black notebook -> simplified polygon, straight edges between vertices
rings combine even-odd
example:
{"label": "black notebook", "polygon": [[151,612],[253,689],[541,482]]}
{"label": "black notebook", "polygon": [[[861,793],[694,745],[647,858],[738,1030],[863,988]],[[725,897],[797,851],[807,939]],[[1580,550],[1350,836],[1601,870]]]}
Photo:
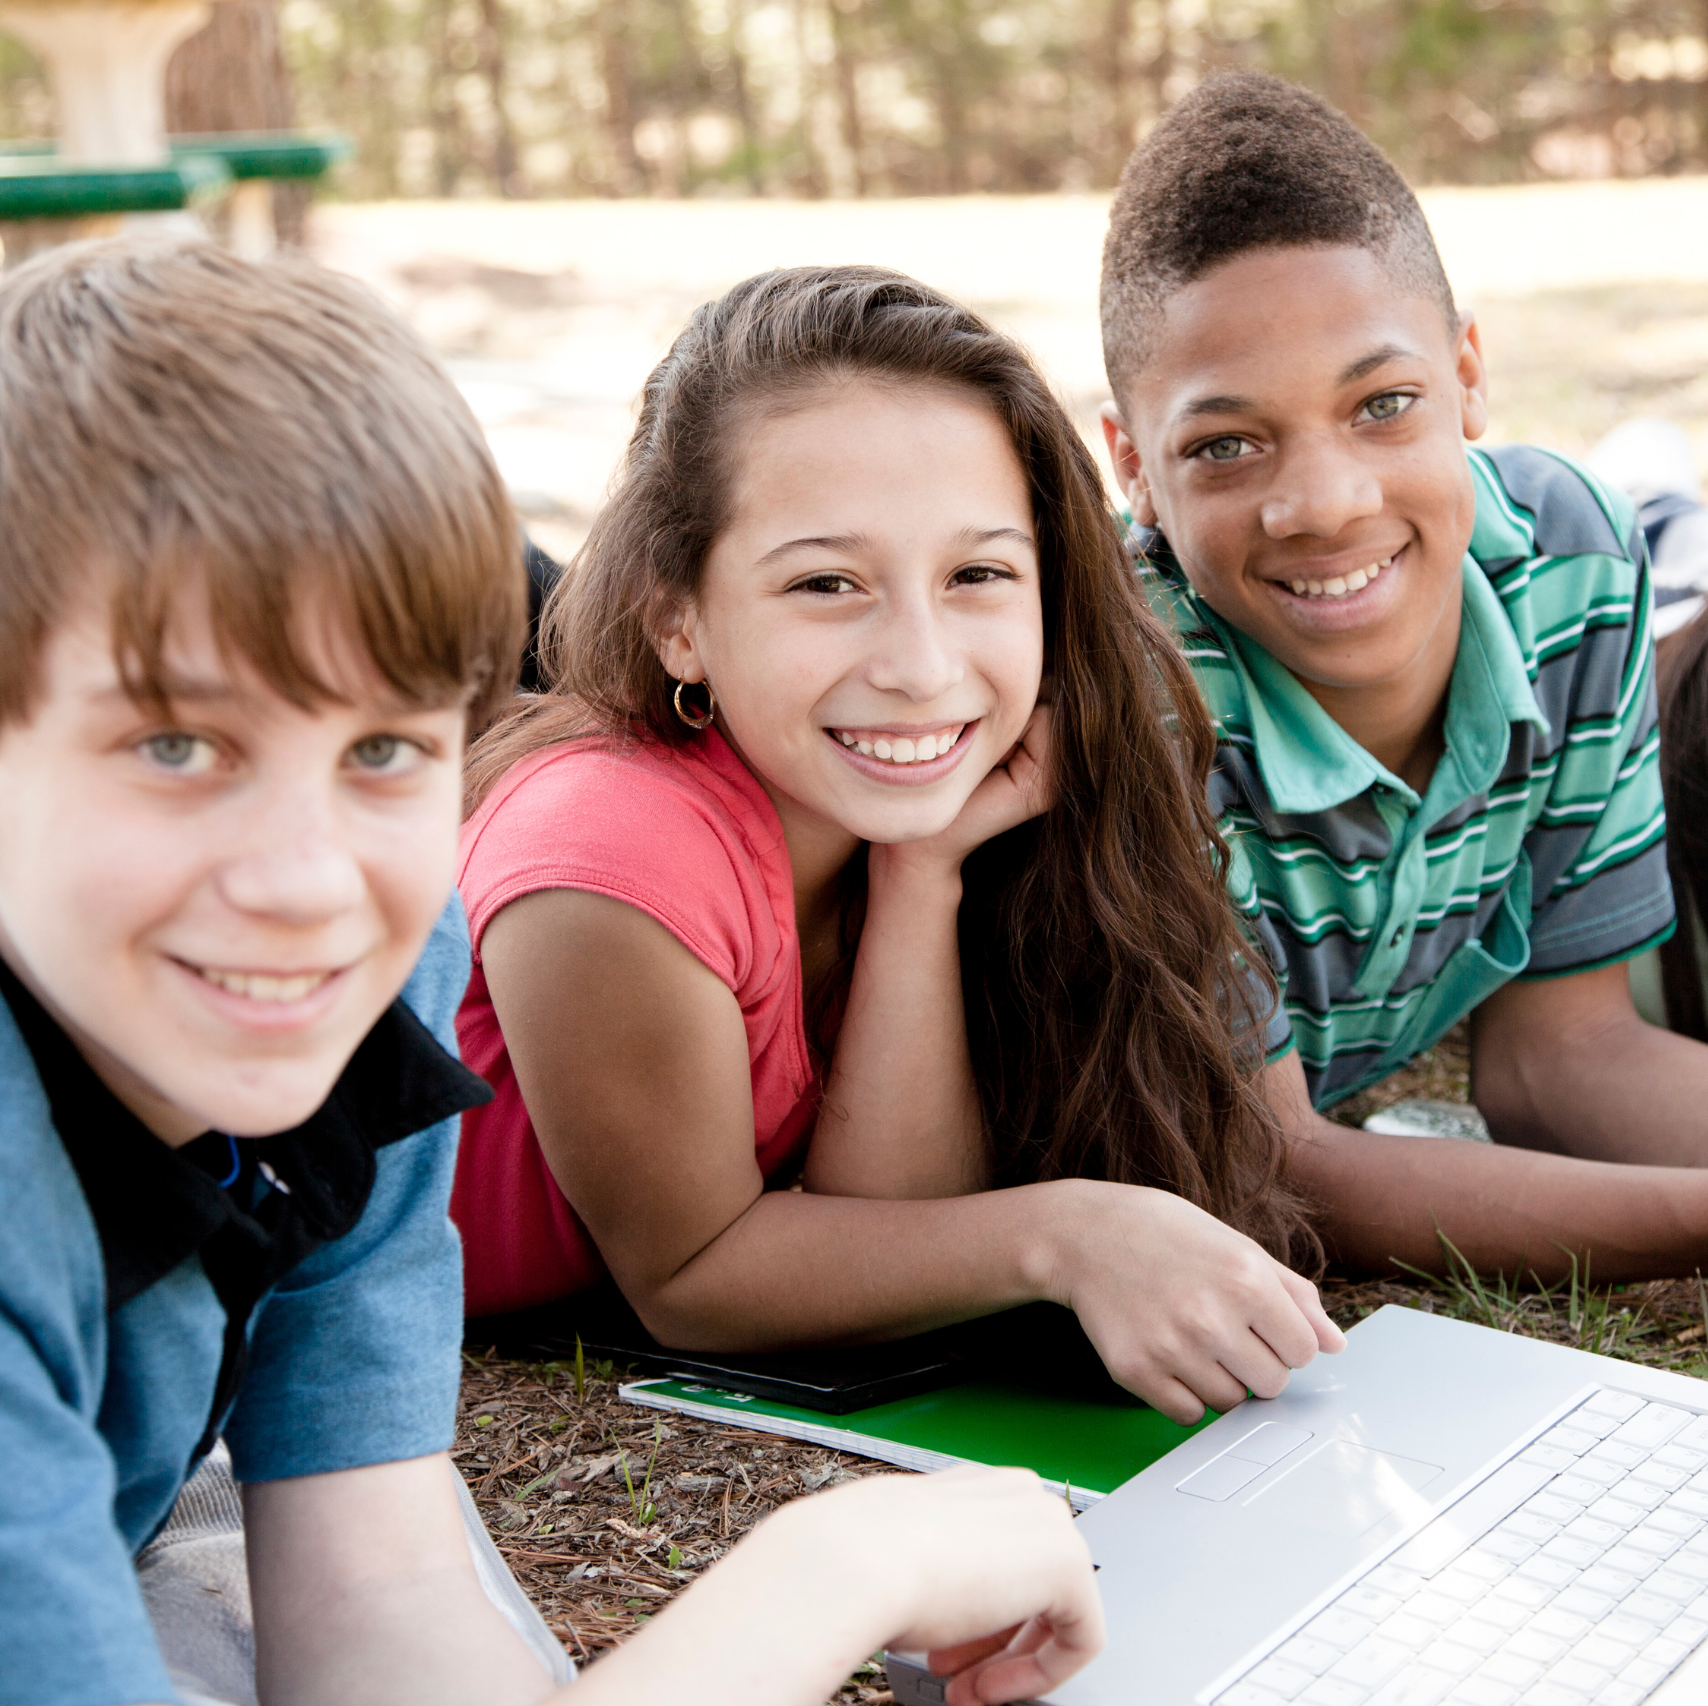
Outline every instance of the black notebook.
{"label": "black notebook", "polygon": [[1053,1391],[1078,1390],[1090,1397],[1117,1391],[1072,1312],[1045,1302],[912,1337],[871,1345],[820,1347],[765,1354],[701,1353],[668,1349],[650,1335],[615,1286],[608,1281],[572,1297],[514,1313],[470,1319],[465,1326],[464,1344],[471,1349],[496,1348],[501,1354],[559,1358],[573,1357],[578,1337],[585,1354],[650,1373],[678,1375],[700,1384],[840,1416],[967,1379],[1021,1379],[1041,1365]]}

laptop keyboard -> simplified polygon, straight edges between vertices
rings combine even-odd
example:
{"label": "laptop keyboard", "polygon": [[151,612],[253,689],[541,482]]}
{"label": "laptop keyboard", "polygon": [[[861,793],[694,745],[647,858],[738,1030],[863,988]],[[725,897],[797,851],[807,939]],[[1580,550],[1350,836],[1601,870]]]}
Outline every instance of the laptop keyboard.
{"label": "laptop keyboard", "polygon": [[1708,1416],[1607,1389],[1598,1391],[1213,1698],[1217,1706],[1639,1706],[1708,1635]]}

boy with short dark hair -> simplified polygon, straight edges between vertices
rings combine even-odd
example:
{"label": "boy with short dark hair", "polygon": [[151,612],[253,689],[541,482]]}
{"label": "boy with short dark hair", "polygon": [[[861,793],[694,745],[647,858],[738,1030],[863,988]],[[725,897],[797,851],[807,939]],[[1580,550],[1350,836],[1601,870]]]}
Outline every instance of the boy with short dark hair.
{"label": "boy with short dark hair", "polygon": [[[157,248],[119,242],[59,250],[0,283],[0,1344],[0,1706],[272,1706],[518,1706],[552,1697],[568,1662],[487,1541],[449,1457],[460,1363],[462,1261],[447,1213],[459,1113],[489,1093],[455,1058],[454,1016],[469,974],[467,931],[452,890],[465,734],[511,689],[527,616],[518,523],[472,416],[426,350],[361,288],[299,261],[249,265],[208,245]],[[873,1481],[790,1507],[576,1690],[576,1701],[816,1702],[878,1644],[933,1647],[958,1704],[1009,1698],[1049,1687],[1095,1652],[1101,1630],[1088,1559],[1062,1504],[1017,1470]]]}
{"label": "boy with short dark hair", "polygon": [[[1457,309],[1420,206],[1386,158],[1340,115],[1303,90],[1258,73],[1214,77],[1171,110],[1129,161],[1112,210],[1101,295],[1111,389],[1105,430],[1158,606],[1172,618],[1219,726],[1212,801],[1235,853],[1229,882],[1280,972],[1294,1045],[1266,1069],[1297,1182],[1320,1201],[1331,1246],[1355,1264],[1441,1263],[1440,1233],[1480,1266],[1559,1274],[1575,1252],[1603,1279],[1694,1270],[1708,1243],[1708,1048],[1643,1025],[1629,1002],[1624,963],[1670,932],[1646,561],[1629,503],[1564,458],[1526,447],[1468,451],[1486,427],[1485,372],[1475,322]],[[1355,1133],[1322,1119],[1318,1110],[1393,1070],[1471,1015],[1473,1093],[1498,1142],[1491,1147]]]}

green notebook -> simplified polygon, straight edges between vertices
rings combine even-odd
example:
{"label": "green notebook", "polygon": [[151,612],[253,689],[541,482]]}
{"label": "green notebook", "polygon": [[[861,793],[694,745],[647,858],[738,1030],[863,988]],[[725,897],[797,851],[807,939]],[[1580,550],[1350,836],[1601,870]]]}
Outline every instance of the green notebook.
{"label": "green notebook", "polygon": [[1082,1511],[1216,1419],[1214,1412],[1193,1426],[1178,1425],[1141,1401],[1113,1390],[1106,1396],[1058,1395],[1029,1384],[987,1381],[956,1384],[831,1418],[813,1411],[677,1379],[635,1381],[620,1388],[622,1397],[635,1404],[748,1428],[888,1462],[910,1470],[929,1471],[967,1462],[1030,1467]]}

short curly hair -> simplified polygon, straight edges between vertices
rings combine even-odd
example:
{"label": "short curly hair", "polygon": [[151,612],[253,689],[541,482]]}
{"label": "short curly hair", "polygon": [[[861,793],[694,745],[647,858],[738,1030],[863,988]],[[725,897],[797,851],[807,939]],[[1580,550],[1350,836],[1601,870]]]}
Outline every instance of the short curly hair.
{"label": "short curly hair", "polygon": [[1402,289],[1439,301],[1451,328],[1458,324],[1453,295],[1421,206],[1392,164],[1347,118],[1312,93],[1273,75],[1231,71],[1211,77],[1171,108],[1127,161],[1112,206],[1102,265],[1101,320],[1107,376],[1117,396],[1143,366],[1167,297],[1222,263],[1259,248],[1353,246],[1375,253]]}

